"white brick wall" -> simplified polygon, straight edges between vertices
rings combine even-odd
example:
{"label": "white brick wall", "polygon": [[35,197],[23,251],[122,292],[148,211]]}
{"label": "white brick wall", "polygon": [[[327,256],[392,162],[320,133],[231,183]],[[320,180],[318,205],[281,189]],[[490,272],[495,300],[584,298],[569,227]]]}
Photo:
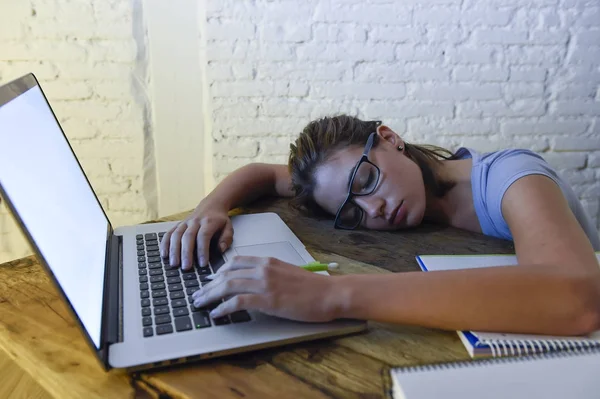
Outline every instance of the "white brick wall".
{"label": "white brick wall", "polygon": [[[143,106],[134,96],[132,76],[136,63],[137,49],[132,27],[135,18],[131,0],[92,1],[40,0],[13,1],[3,0],[0,4],[0,82],[6,82],[29,72],[36,74],[42,85],[93,186],[114,225],[128,224],[146,220],[152,213],[144,199],[142,181],[144,148],[143,135]],[[0,262],[29,254],[29,249],[4,206],[0,204]]]}
{"label": "white brick wall", "polygon": [[590,215],[600,223],[600,4],[596,1],[574,0],[496,0],[484,2],[472,0],[405,0],[401,2],[374,0],[245,1],[237,0],[207,0],[207,30],[208,82],[214,117],[212,134],[215,140],[214,169],[218,181],[237,166],[256,161],[284,162],[291,140],[310,119],[341,111],[365,118],[381,118],[410,141],[443,145],[453,149],[463,145],[485,151],[508,147],[524,147],[540,152],[574,185]]}

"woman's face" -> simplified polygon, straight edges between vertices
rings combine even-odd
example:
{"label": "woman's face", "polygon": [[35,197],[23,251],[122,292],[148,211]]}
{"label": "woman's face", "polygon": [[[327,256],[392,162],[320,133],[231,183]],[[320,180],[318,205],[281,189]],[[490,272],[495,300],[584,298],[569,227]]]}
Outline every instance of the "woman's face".
{"label": "woman's face", "polygon": [[[404,151],[398,151],[398,146],[404,146],[403,142],[399,136],[386,126],[380,126],[377,132],[379,140],[376,146],[372,147],[367,158],[380,169],[379,181],[371,194],[364,196],[354,196],[351,201],[363,210],[363,216],[361,224],[364,228],[378,230],[393,230],[416,226],[420,224],[424,216],[426,203],[426,193],[421,171],[417,164],[406,156]],[[315,171],[316,184],[314,195],[317,204],[330,213],[335,215],[347,196],[349,187],[349,177],[362,155],[365,145],[348,147],[334,153],[328,160]],[[356,180],[354,186],[358,186]]]}

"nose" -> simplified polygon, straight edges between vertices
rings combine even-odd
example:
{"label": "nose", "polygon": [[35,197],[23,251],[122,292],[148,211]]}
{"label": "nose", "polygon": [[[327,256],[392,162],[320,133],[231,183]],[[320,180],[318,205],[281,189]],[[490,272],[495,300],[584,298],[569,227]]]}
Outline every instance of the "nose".
{"label": "nose", "polygon": [[380,216],[384,216],[385,205],[385,201],[383,199],[373,195],[368,196],[354,197],[354,202],[371,218],[376,218]]}

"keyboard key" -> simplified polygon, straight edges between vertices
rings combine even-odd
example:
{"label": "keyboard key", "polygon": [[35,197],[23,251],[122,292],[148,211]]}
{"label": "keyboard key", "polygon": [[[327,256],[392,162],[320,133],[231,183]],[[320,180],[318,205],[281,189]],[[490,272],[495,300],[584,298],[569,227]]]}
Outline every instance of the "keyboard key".
{"label": "keyboard key", "polygon": [[164,282],[164,279],[162,275],[158,275],[160,276],[151,276],[150,279],[150,283],[153,283]]}
{"label": "keyboard key", "polygon": [[186,288],[193,287],[198,287],[199,285],[198,281],[196,280],[186,280],[184,283],[184,284]]}
{"label": "keyboard key", "polygon": [[173,328],[171,324],[164,324],[166,325],[161,325],[156,327],[156,331],[157,335],[159,335],[168,334],[173,332]]}
{"label": "keyboard key", "polygon": [[160,255],[159,251],[149,251],[145,254],[151,259],[157,257],[159,258],[159,262],[160,260]]}
{"label": "keyboard key", "polygon": [[192,294],[200,289],[200,287],[189,287],[191,288],[187,288],[186,291],[187,295],[192,295]]}
{"label": "keyboard key", "polygon": [[162,269],[151,269],[148,274],[151,276],[162,275],[163,273]]}
{"label": "keyboard key", "polygon": [[139,256],[138,254],[138,262],[145,262],[146,260],[145,256]]}
{"label": "keyboard key", "polygon": [[142,239],[143,237],[143,235],[141,234],[137,234],[136,237],[136,239]]}
{"label": "keyboard key", "polygon": [[210,318],[207,312],[199,312],[197,313],[193,313],[192,315],[193,321],[195,328],[199,329],[200,328],[210,327],[211,323]]}
{"label": "keyboard key", "polygon": [[160,237],[164,236],[166,233],[167,232],[159,232],[158,235]]}
{"label": "keyboard key", "polygon": [[160,324],[172,323],[171,322],[171,316],[168,314],[161,314],[163,315],[156,316],[155,319],[155,324],[159,325]]}
{"label": "keyboard key", "polygon": [[167,280],[167,284],[174,284],[181,283],[181,278],[180,280],[179,276],[175,276],[173,277],[168,277]]}
{"label": "keyboard key", "polygon": [[147,247],[148,246],[157,246],[158,244],[157,240],[153,239],[154,240],[146,240],[145,242]]}
{"label": "keyboard key", "polygon": [[150,317],[143,317],[142,322],[143,327],[152,326],[152,318]]}
{"label": "keyboard key", "polygon": [[164,282],[161,282],[157,283],[153,283],[151,286],[152,290],[164,290],[165,288],[165,284]]}
{"label": "keyboard key", "polygon": [[212,310],[219,306],[221,303],[221,301],[219,300],[214,302],[213,302],[206,305],[206,307],[210,310]]}
{"label": "keyboard key", "polygon": [[209,283],[211,281],[213,281],[208,278],[208,275],[201,275],[200,277],[200,281],[203,285]]}
{"label": "keyboard key", "polygon": [[142,263],[138,263],[138,268],[141,269],[147,268],[146,267],[146,263],[144,262],[140,262]]}
{"label": "keyboard key", "polygon": [[229,316],[231,320],[233,323],[237,323],[246,322],[251,320],[251,318],[247,311],[243,310],[242,311],[238,311],[230,314]]}
{"label": "keyboard key", "polygon": [[149,307],[145,307],[143,308],[142,309],[142,316],[150,316],[151,314],[151,309]]}
{"label": "keyboard key", "polygon": [[153,336],[153,331],[152,327],[146,327],[143,329],[143,333],[144,337],[149,337]]}
{"label": "keyboard key", "polygon": [[152,300],[152,302],[153,306],[158,307],[156,306],[161,306],[168,305],[168,299],[166,298],[156,298]]}
{"label": "keyboard key", "polygon": [[147,290],[145,290],[140,292],[140,298],[142,299],[149,298],[149,291]]}
{"label": "keyboard key", "polygon": [[160,256],[148,256],[148,262],[161,262],[161,260]]}
{"label": "keyboard key", "polygon": [[183,299],[176,299],[171,302],[171,307],[173,308],[186,307],[187,304],[185,300]]}
{"label": "keyboard key", "polygon": [[216,318],[213,319],[215,325],[224,325],[229,324],[231,323],[227,315],[222,317]]}
{"label": "keyboard key", "polygon": [[137,247],[138,252],[140,250],[144,250],[144,245],[142,244],[138,244]]}
{"label": "keyboard key", "polygon": [[144,240],[142,239],[136,239],[136,244],[138,245],[142,245],[144,244]]}
{"label": "keyboard key", "polygon": [[198,274],[204,274],[208,275],[212,273],[212,272],[208,266],[204,266],[206,267],[198,267]]}
{"label": "keyboard key", "polygon": [[179,307],[181,308],[177,308],[173,309],[173,316],[176,317],[183,316],[187,316],[189,313],[187,307]]}
{"label": "keyboard key", "polygon": [[156,233],[146,233],[144,236],[145,239],[148,240],[152,239],[156,239],[157,237]]}
{"label": "keyboard key", "polygon": [[196,280],[196,278],[195,274],[183,274],[183,280]]}
{"label": "keyboard key", "polygon": [[162,268],[162,264],[160,263],[150,263],[148,267],[150,269],[158,269]]}
{"label": "keyboard key", "polygon": [[147,244],[146,247],[145,247],[147,251],[159,251],[159,246],[157,245],[151,245]]}
{"label": "keyboard key", "polygon": [[203,311],[205,312],[211,310],[206,306],[201,307],[197,308],[192,302],[191,306],[192,312],[198,312]]}
{"label": "keyboard key", "polygon": [[148,287],[148,283],[141,283],[140,286],[140,290],[148,290],[149,286]]}
{"label": "keyboard key", "polygon": [[159,306],[154,308],[154,314],[155,316],[164,314],[168,314],[170,309],[169,308],[168,306]]}
{"label": "keyboard key", "polygon": [[183,291],[175,291],[170,293],[170,299],[172,300],[185,298],[185,293],[184,295]]}
{"label": "keyboard key", "polygon": [[143,250],[138,250],[137,252],[137,256],[140,257],[142,257],[146,255],[145,251],[142,249]]}
{"label": "keyboard key", "polygon": [[166,290],[157,290],[152,292],[152,298],[156,298],[163,297],[167,296],[167,294]]}
{"label": "keyboard key", "polygon": [[183,290],[183,286],[180,284],[172,284],[168,286],[169,292],[177,291],[181,291]]}
{"label": "keyboard key", "polygon": [[211,266],[214,273],[216,273],[219,269],[225,262],[224,258],[223,257],[219,252],[215,251],[211,251],[210,256],[209,262]]}
{"label": "keyboard key", "polygon": [[150,306],[150,299],[142,299],[141,301],[141,305],[142,307],[146,307]]}
{"label": "keyboard key", "polygon": [[140,276],[145,275],[147,275],[147,270],[145,269],[140,269],[139,268],[138,273]]}
{"label": "keyboard key", "polygon": [[168,277],[174,277],[179,276],[179,270],[177,269],[173,269],[175,270],[169,270],[165,272],[165,275]]}
{"label": "keyboard key", "polygon": [[176,331],[178,332],[190,330],[193,328],[189,317],[176,317],[175,319],[175,323]]}
{"label": "keyboard key", "polygon": [[140,276],[139,278],[139,282],[142,283],[144,283],[148,281],[148,277],[146,276]]}
{"label": "keyboard key", "polygon": [[182,269],[181,268],[181,273],[185,275],[186,274],[190,274],[194,275],[194,279],[195,277],[195,272],[193,268],[191,268],[186,270]]}

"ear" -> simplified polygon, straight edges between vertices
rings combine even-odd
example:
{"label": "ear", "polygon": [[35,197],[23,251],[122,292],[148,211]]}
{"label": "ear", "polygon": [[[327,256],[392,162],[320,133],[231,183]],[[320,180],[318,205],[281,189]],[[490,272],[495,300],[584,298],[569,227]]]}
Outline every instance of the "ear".
{"label": "ear", "polygon": [[377,128],[377,133],[379,137],[387,142],[395,148],[399,146],[404,146],[404,143],[400,136],[392,130],[392,129],[385,125],[379,125]]}

